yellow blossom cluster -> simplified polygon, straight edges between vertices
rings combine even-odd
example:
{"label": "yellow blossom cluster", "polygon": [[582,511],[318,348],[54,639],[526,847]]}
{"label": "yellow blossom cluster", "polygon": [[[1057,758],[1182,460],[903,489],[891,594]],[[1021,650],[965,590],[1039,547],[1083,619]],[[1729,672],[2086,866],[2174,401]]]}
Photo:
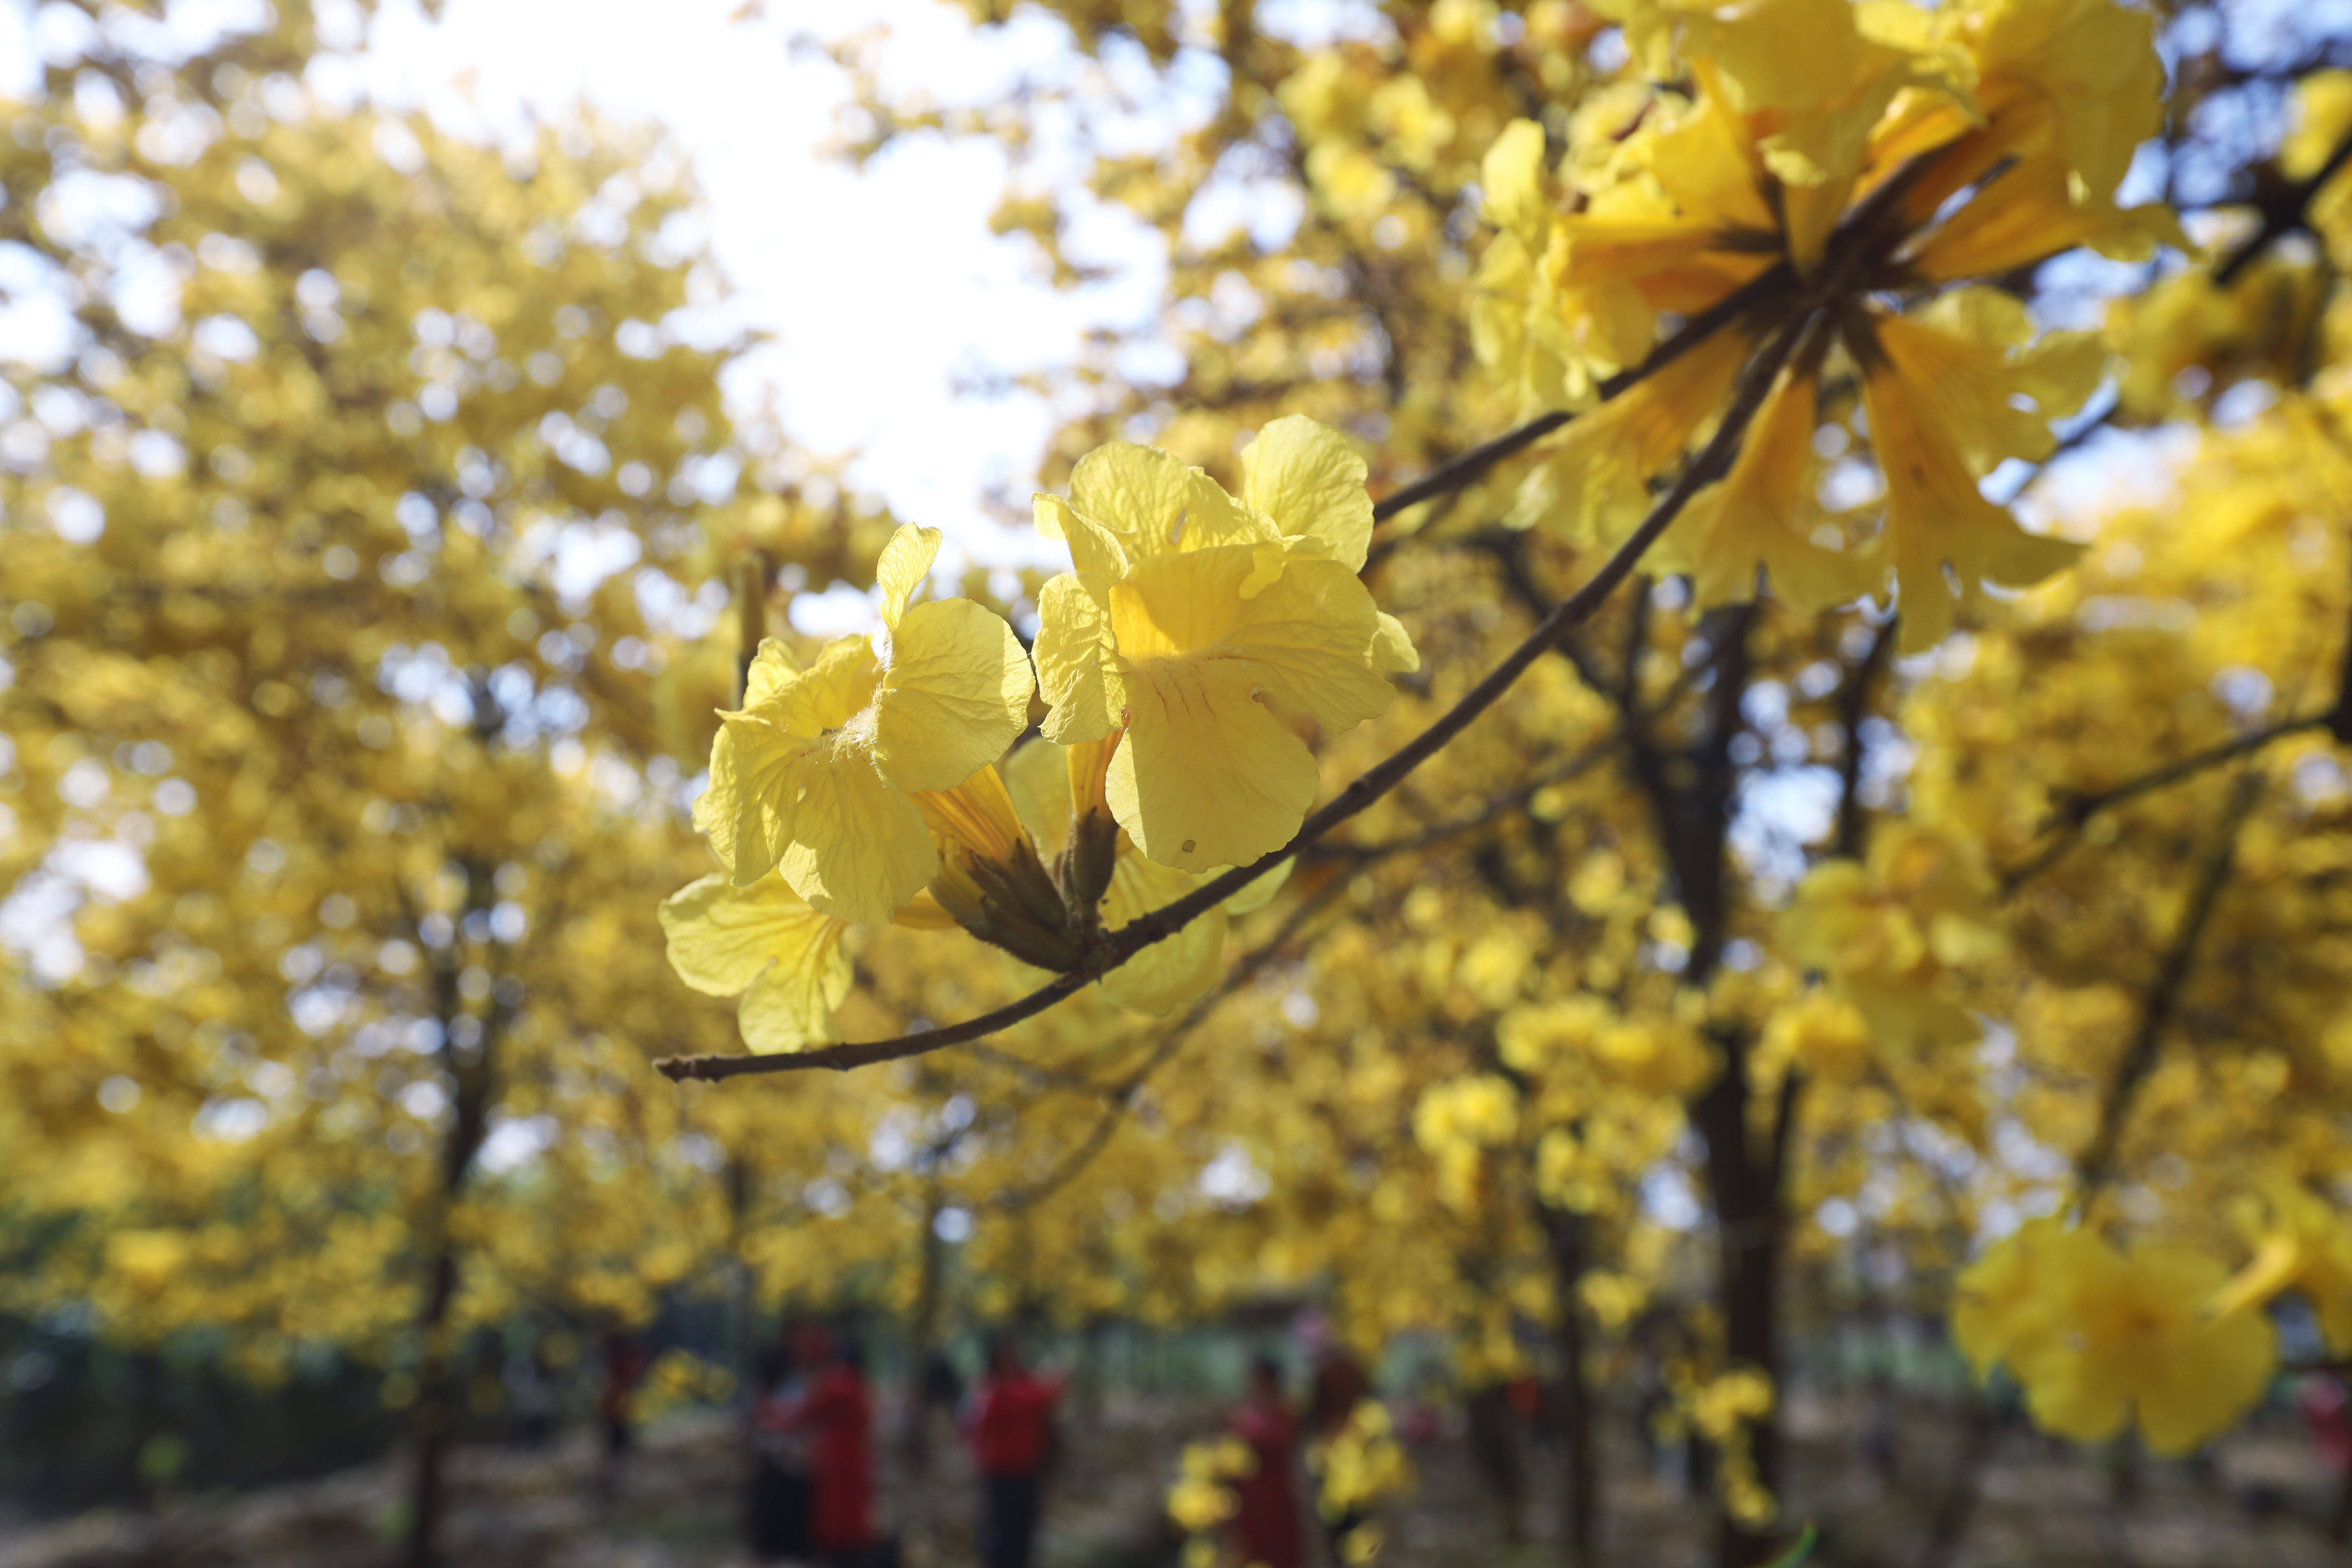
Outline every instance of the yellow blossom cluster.
{"label": "yellow blossom cluster", "polygon": [[[1693,576],[1703,605],[1752,598],[1761,574],[1797,605],[1825,608],[1898,584],[1906,651],[1933,646],[1987,584],[2030,585],[2073,560],[2074,545],[2025,531],[1977,485],[2004,460],[2046,457],[2056,442],[2048,426],[2078,407],[2104,374],[2104,351],[2084,333],[2036,334],[2019,300],[1973,284],[2084,245],[2132,256],[2177,233],[2161,209],[2118,210],[2112,198],[2134,150],[2155,128],[2160,72],[2147,16],[2107,0],[1982,0],[1930,10],[1832,0],[1775,0],[1732,8],[1634,2],[1622,7],[1643,75],[1582,99],[1556,167],[1536,121],[1515,122],[1486,155],[1486,211],[1501,232],[1482,263],[1475,321],[1481,354],[1530,410],[1585,408],[1622,374],[1650,363],[1653,373],[1554,437],[1519,493],[1513,521],[1615,542],[1647,509],[1647,487],[1724,411],[1755,350],[1770,343],[1775,376],[1729,474],[1697,497],[1661,546],[1667,563]],[[1884,503],[1858,502],[1822,482],[1830,462],[1868,440]],[[1652,364],[1661,321],[1705,322],[1707,331]],[[1861,416],[1832,388],[1859,383]]]}

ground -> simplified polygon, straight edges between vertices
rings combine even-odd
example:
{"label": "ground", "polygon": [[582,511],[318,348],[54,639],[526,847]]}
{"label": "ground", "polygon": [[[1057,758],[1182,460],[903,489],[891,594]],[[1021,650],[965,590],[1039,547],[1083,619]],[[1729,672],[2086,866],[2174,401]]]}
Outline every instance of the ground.
{"label": "ground", "polygon": [[[2294,1426],[2253,1426],[2200,1465],[2117,1462],[2008,1427],[1993,1432],[1974,1409],[1920,1402],[1903,1410],[1889,1478],[1882,1479],[1853,1436],[1864,1425],[1855,1405],[1802,1400],[1791,1408],[1796,1492],[1825,1529],[1814,1560],[1829,1568],[2289,1568],[2352,1563],[2321,1531],[2336,1489]],[[707,1413],[674,1418],[647,1432],[614,1503],[601,1509],[593,1497],[594,1446],[583,1432],[541,1455],[478,1447],[456,1456],[448,1563],[461,1568],[751,1568],[735,1544],[742,1460],[726,1418]],[[102,1512],[35,1529],[0,1530],[0,1568],[347,1568],[387,1561],[398,1473],[378,1466],[231,1499],[185,1499],[148,1513]],[[1181,1443],[1214,1426],[1215,1408],[1164,1399],[1137,1399],[1072,1413],[1066,1462],[1050,1495],[1040,1568],[1159,1568],[1176,1560],[1159,1510]],[[1506,1542],[1498,1511],[1456,1437],[1417,1448],[1419,1494],[1391,1510],[1381,1563],[1405,1568],[1550,1563],[1552,1452],[1530,1444],[1524,1541]],[[1669,1466],[1654,1467],[1628,1442],[1610,1449],[1603,1563],[1681,1568],[1699,1563],[1707,1523]],[[970,1475],[943,1426],[918,1484],[896,1437],[885,1439],[883,1518],[902,1541],[908,1568],[949,1568],[971,1562]],[[1931,1554],[1929,1521],[1958,1526],[1948,1556]],[[1989,1462],[1972,1468],[1965,1456],[1990,1450]]]}

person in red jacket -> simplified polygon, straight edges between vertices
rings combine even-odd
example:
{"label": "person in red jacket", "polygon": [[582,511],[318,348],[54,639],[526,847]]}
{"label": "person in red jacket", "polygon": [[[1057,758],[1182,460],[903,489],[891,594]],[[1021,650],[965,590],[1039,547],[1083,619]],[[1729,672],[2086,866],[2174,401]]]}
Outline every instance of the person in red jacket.
{"label": "person in red jacket", "polygon": [[863,1562],[876,1544],[872,1516],[871,1402],[864,1375],[863,1352],[854,1341],[843,1341],[833,1362],[808,1394],[799,1416],[813,1436],[813,1486],[810,1543],[830,1563],[854,1564]]}
{"label": "person in red jacket", "polygon": [[1285,1402],[1278,1363],[1262,1355],[1253,1362],[1248,1395],[1230,1422],[1232,1432],[1249,1447],[1256,1464],[1252,1473],[1235,1482],[1237,1508],[1232,1522],[1232,1534],[1241,1563],[1270,1568],[1303,1568],[1306,1553],[1300,1500],[1295,1466],[1299,1424]]}
{"label": "person in red jacket", "polygon": [[1041,1476],[1052,1454],[1054,1408],[1062,1392],[1063,1379],[1036,1377],[1022,1365],[1014,1338],[1006,1333],[992,1342],[989,1368],[968,1397],[967,1429],[982,1486],[981,1553],[984,1568],[1028,1568],[1033,1552],[1039,1510]]}

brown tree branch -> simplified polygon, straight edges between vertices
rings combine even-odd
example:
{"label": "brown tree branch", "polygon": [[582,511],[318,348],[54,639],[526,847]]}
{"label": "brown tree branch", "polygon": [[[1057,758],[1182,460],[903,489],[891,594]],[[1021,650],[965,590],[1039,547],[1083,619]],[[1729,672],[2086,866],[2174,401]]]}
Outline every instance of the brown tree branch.
{"label": "brown tree branch", "polygon": [[2231,873],[2242,829],[2262,791],[2263,776],[2252,768],[2240,775],[2224,813],[2220,834],[2199,875],[2180,926],[2144,1000],[2140,1023],[2110,1085],[2094,1136],[2078,1161],[2081,1204],[2085,1209],[2110,1174],[2124,1125],[2137,1089],[2155,1067],[2163,1037],[2194,964],[2196,951]]}
{"label": "brown tree branch", "polygon": [[2217,287],[2228,288],[2248,266],[2278,239],[2308,228],[2308,209],[2320,190],[2352,160],[2352,130],[2338,140],[2323,164],[2310,175],[2276,191],[2267,199],[2258,199],[2255,204],[2260,218],[2258,228],[2215,268],[2211,279]]}
{"label": "brown tree branch", "polygon": [[2062,835],[2047,847],[2018,866],[2000,874],[2002,895],[2007,896],[2063,858],[2079,841],[2090,820],[2101,812],[2203,772],[2254,753],[2278,740],[2315,729],[2331,728],[2336,721],[2337,709],[2279,722],[2166,765],[2105,791],[2068,794],[2043,828]]}
{"label": "brown tree branch", "polygon": [[[1381,499],[1372,509],[1375,522],[1385,521],[1417,504],[1466,487],[1492,468],[1575,419],[1577,413],[1554,409],[1445,463],[1423,477]],[[1745,312],[1792,287],[1791,274],[1784,264],[1767,270],[1686,321],[1678,331],[1659,343],[1641,364],[1610,377],[1598,384],[1596,407],[1616,397],[1664,368]]]}
{"label": "brown tree branch", "polygon": [[1835,856],[1855,859],[1862,858],[1868,831],[1868,819],[1859,796],[1862,771],[1866,759],[1860,730],[1870,710],[1874,685],[1891,656],[1896,638],[1897,617],[1891,616],[1876,627],[1864,657],[1851,673],[1839,698],[1839,721],[1844,735],[1844,749],[1840,760],[1840,787],[1833,847]]}

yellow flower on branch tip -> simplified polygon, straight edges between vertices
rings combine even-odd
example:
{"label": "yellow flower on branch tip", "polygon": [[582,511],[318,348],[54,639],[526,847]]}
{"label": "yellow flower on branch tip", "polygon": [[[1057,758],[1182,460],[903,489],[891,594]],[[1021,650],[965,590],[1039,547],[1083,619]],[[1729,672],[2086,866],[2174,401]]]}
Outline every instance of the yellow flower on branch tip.
{"label": "yellow flower on branch tip", "polygon": [[1883,565],[1865,551],[1828,549],[1812,542],[1812,531],[1826,523],[1810,491],[1815,456],[1811,443],[1819,420],[1817,384],[1810,371],[1785,372],[1759,410],[1727,477],[1696,496],[1658,547],[1661,568],[1692,574],[1697,601],[1703,608],[1752,598],[1759,571],[1767,573],[1780,595],[1802,607],[1819,610],[1851,602],[1870,592],[1883,576]]}
{"label": "yellow flower on branch tip", "polygon": [[[1603,374],[1644,357],[1662,318],[1716,310],[1778,264],[1790,283],[1759,289],[1722,335],[1763,342],[1796,311],[1822,310],[1843,349],[1875,371],[1916,343],[1881,353],[1874,340],[1887,300],[2020,268],[2082,245],[2123,257],[2184,240],[2168,211],[2116,207],[2115,186],[2161,115],[2161,72],[2149,16],[2110,0],[1964,0],[1932,10],[1876,0],[1620,0],[1610,5],[1653,86],[1571,119],[1561,202],[1548,199],[1541,127],[1517,121],[1496,141],[1484,168],[1498,236],[1482,262],[1472,333],[1480,358],[1526,403],[1574,409]],[[2072,560],[2072,547],[2028,534],[1975,490],[1986,442],[1951,441],[1946,417],[1969,404],[1984,430],[2001,426],[2008,457],[2049,451],[2048,420],[2077,405],[2099,374],[2084,341],[2061,333],[2031,355],[2007,336],[1979,374],[1940,380],[1868,376],[1873,453],[1887,478],[1886,527],[1878,548],[1811,555],[1795,521],[1815,472],[1794,388],[1764,414],[1771,442],[1682,530],[1681,564],[1704,575],[1706,600],[1751,597],[1761,561],[1787,597],[1832,604],[1896,580],[1904,597],[1904,649],[1916,652],[1951,627],[1948,567],[1965,598],[1988,583],[2023,586]],[[1584,416],[1525,482],[1511,521],[1580,523],[1608,540],[1647,503],[1646,486],[1728,400],[1732,374],[1702,387],[1691,391]],[[1712,533],[1727,532],[1727,561],[1714,561]],[[2041,424],[2030,443],[2008,426]]]}
{"label": "yellow flower on branch tip", "polygon": [[1289,841],[1318,790],[1320,773],[1296,727],[1305,721],[1335,734],[1384,710],[1393,697],[1386,675],[1418,664],[1401,626],[1380,614],[1358,576],[1371,527],[1362,465],[1336,433],[1296,417],[1276,422],[1246,455],[1240,499],[1167,454],[1122,443],[1097,449],[1076,466],[1070,498],[1037,497],[1039,531],[1068,543],[1076,572],[1052,579],[1041,593],[1034,658],[1048,711],[1043,733],[1061,745],[1102,740],[1123,731],[1104,783],[1117,822],[1150,858],[1188,872],[1251,862]]}
{"label": "yellow flower on branch tip", "polygon": [[815,910],[779,877],[768,876],[743,889],[717,875],[700,879],[663,901],[658,911],[672,967],[686,984],[709,995],[742,994],[738,1019],[746,1045],[757,1054],[792,1052],[833,1040],[833,1015],[851,988],[851,964],[840,942],[845,922]]}
{"label": "yellow flower on branch tip", "polygon": [[954,599],[907,605],[939,548],[939,531],[908,525],[892,537],[878,565],[885,637],[838,638],[804,671],[780,641],[763,641],[750,675],[742,710],[725,713],[712,751],[710,785],[697,804],[696,816],[738,886],[751,886],[773,867],[815,908],[856,923],[886,921],[931,879],[938,858],[909,792],[950,788],[998,757],[1025,726],[1033,679],[1019,642],[1001,618],[971,601]]}
{"label": "yellow flower on branch tip", "polygon": [[1900,595],[1900,651],[1918,653],[1940,641],[1952,626],[1954,596],[1974,598],[1987,582],[2013,589],[2030,586],[2074,562],[2082,545],[2023,531],[2006,509],[1984,498],[1978,481],[2006,458],[2039,458],[2055,447],[2047,422],[2078,408],[2105,371],[2105,351],[2086,334],[2053,334],[2032,349],[2021,350],[2008,330],[2010,312],[1979,289],[1941,300],[1931,321],[1870,312],[1855,347],[1864,369],[1864,401],[1886,488],[1885,529],[1876,544],[1893,569]]}

